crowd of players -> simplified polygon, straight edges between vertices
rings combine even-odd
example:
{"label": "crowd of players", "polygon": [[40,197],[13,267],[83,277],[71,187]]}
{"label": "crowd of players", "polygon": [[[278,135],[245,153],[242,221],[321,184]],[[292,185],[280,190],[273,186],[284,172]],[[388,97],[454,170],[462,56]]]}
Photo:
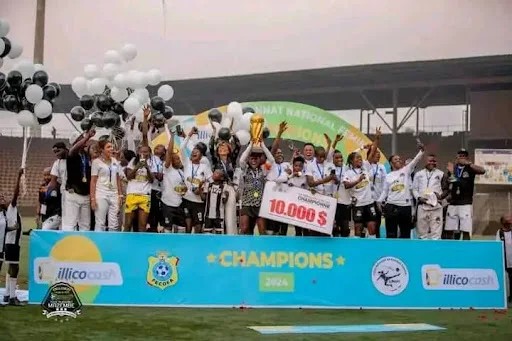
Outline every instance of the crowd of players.
{"label": "crowd of players", "polygon": [[[379,162],[381,158],[379,150],[380,130],[376,131],[374,142],[352,152],[345,157],[336,147],[343,137],[339,134],[332,140],[325,134],[326,147],[306,143],[302,151],[294,150],[292,159],[287,163],[279,146],[288,126],[282,121],[271,148],[267,148],[262,140],[251,141],[243,152],[235,133],[227,140],[215,139],[215,130],[208,147],[202,143],[195,144],[188,158],[185,153],[197,129],[193,128],[186,136],[181,130],[169,131],[170,138],[167,146],[159,145],[152,150],[149,146],[148,137],[150,108],[145,108],[142,126],[142,140],[137,148],[120,150],[108,139],[93,140],[94,130],[83,133],[68,147],[62,142],[54,144],[53,151],[57,159],[51,168],[44,169],[44,180],[39,188],[38,227],[46,230],[81,231],[112,231],[253,234],[256,226],[260,234],[287,235],[289,227],[298,236],[326,236],[321,233],[261,218],[259,213],[266,181],[273,181],[281,185],[301,187],[314,193],[336,198],[337,206],[332,236],[337,237],[356,237],[379,238],[382,216],[385,221],[386,238],[410,238],[415,226],[419,239],[461,239],[470,239],[472,228],[472,201],[475,175],[484,174],[484,169],[470,162],[467,151],[460,149],[454,163],[449,163],[445,172],[438,168],[435,155],[427,154],[424,168],[415,171],[425,154],[424,148],[420,143],[415,158],[406,160],[398,155],[389,156],[390,172]],[[16,305],[15,291],[19,257],[20,220],[16,208],[19,186],[18,180],[12,200],[8,203],[4,196],[0,196],[0,232],[3,257],[9,266],[6,301]],[[182,139],[179,150],[174,147],[175,133]]]}

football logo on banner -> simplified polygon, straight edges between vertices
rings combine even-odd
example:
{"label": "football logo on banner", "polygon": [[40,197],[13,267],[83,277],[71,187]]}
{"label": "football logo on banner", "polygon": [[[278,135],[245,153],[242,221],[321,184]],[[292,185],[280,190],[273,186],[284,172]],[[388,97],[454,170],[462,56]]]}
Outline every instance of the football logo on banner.
{"label": "football logo on banner", "polygon": [[179,259],[175,256],[168,257],[168,253],[164,252],[159,252],[156,257],[152,256],[148,258],[148,263],[149,263],[147,275],[147,283],[152,286],[159,288],[163,290],[170,286],[174,286],[178,280],[178,271],[177,267]]}

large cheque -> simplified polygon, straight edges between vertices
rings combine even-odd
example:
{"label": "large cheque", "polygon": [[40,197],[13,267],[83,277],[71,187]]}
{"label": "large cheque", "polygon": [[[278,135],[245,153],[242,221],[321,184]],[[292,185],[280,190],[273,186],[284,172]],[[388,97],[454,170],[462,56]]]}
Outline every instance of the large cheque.
{"label": "large cheque", "polygon": [[265,186],[260,212],[260,216],[269,219],[320,232],[325,234],[332,235],[332,232],[337,202],[334,198],[318,194],[312,194],[310,191],[296,187],[291,187],[286,184],[277,184],[269,180]]}

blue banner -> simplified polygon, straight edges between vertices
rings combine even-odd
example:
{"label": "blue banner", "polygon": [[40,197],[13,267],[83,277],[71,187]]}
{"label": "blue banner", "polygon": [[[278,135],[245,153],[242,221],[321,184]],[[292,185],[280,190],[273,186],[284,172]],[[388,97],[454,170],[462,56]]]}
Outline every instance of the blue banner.
{"label": "blue banner", "polygon": [[73,284],[83,304],[115,305],[226,307],[243,306],[264,307],[399,308],[506,308],[503,247],[498,241],[471,241],[379,240],[312,237],[182,235],[176,234],[34,231],[30,237],[30,269],[29,302],[40,304],[52,282],[67,282]]}

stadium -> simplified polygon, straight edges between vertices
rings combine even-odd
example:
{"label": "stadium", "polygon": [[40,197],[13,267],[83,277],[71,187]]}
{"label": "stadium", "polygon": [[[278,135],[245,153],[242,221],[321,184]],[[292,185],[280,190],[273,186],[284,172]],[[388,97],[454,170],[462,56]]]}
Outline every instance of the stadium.
{"label": "stadium", "polygon": [[512,106],[512,2],[501,0],[467,2],[391,0],[310,1],[129,1],[1,0],[0,5],[0,289],[0,340],[24,340],[28,338],[129,340],[322,339],[507,340],[512,337],[510,305],[512,274],[512,125],[508,119]]}

